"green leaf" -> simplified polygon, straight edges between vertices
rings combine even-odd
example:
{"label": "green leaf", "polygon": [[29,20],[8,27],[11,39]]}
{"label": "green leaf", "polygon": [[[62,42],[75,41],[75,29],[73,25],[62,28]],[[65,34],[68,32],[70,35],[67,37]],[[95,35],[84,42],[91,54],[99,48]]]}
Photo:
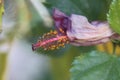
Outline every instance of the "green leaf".
{"label": "green leaf", "polygon": [[73,65],[73,66],[70,71],[71,73],[71,80],[120,80],[120,58],[114,55],[110,55],[105,53],[94,51],[91,52],[91,53],[83,55],[80,56],[75,59],[72,65]]}
{"label": "green leaf", "polygon": [[[106,13],[107,13],[109,9],[109,5],[111,1],[112,0],[46,0],[49,5],[51,5],[49,8],[51,11],[53,8],[57,8],[66,13],[67,14],[77,14],[86,16],[90,21],[95,20],[106,20]],[[46,7],[48,8],[48,6]],[[51,8],[52,5],[52,9]]]}
{"label": "green leaf", "polygon": [[108,15],[108,21],[112,29],[116,32],[120,34],[120,0],[113,0],[110,6],[110,9]]}
{"label": "green leaf", "polygon": [[74,4],[75,5],[85,14],[82,15],[85,15],[88,19],[92,21],[93,20],[106,20],[106,13],[107,13],[109,9],[109,5],[111,1],[112,0],[69,0],[72,1]]}
{"label": "green leaf", "polygon": [[63,1],[59,0],[46,0],[47,2],[47,3],[51,4],[52,7],[49,8],[52,12],[53,8],[57,8],[66,13],[67,14],[71,14],[72,12],[75,13],[82,14],[82,13],[79,8],[75,5],[69,0],[61,0]]}

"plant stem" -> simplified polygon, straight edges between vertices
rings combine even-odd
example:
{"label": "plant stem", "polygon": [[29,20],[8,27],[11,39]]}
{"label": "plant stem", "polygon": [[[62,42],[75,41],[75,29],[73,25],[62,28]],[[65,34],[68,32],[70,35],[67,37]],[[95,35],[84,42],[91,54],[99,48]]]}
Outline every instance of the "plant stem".
{"label": "plant stem", "polygon": [[113,42],[113,54],[116,54],[116,50],[117,44]]}

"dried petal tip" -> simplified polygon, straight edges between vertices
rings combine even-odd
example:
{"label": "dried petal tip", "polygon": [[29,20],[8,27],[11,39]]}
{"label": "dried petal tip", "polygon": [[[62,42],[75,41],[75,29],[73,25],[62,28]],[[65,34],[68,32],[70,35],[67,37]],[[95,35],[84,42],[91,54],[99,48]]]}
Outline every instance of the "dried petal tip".
{"label": "dried petal tip", "polygon": [[50,50],[59,49],[59,47],[64,47],[65,44],[69,42],[68,37],[65,35],[58,35],[57,31],[51,31],[47,33],[42,36],[37,42],[37,43],[32,45],[32,49],[33,51],[40,47],[44,49],[45,50]]}
{"label": "dried petal tip", "polygon": [[[70,28],[71,23],[68,16],[59,10],[58,9],[54,9],[53,12],[53,17],[55,25],[55,27],[58,33],[60,34],[65,34],[66,30]],[[61,31],[62,28],[62,33]],[[64,33],[63,32],[64,30]]]}

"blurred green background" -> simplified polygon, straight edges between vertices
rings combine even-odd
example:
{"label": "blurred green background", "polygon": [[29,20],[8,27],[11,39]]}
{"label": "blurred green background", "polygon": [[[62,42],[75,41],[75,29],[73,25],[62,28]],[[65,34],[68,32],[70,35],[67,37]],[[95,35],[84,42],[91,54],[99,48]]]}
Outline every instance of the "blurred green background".
{"label": "blurred green background", "polygon": [[[49,31],[54,29],[54,25],[52,17],[52,12],[53,8],[57,8],[69,15],[74,13],[75,14],[83,15],[87,17],[90,21],[97,20],[102,21],[106,21],[106,15],[109,9],[109,5],[111,1],[112,0],[45,0],[4,0],[4,6],[5,12],[2,18],[2,28],[3,32],[0,35],[0,80],[70,80],[70,74],[69,69],[71,68],[71,64],[76,56],[81,55],[79,54],[84,54],[93,50],[97,49],[101,51],[109,52],[111,55],[112,51],[112,46],[111,42],[105,43],[107,44],[102,44],[97,46],[79,47],[68,45],[67,44],[65,48],[60,48],[59,50],[51,51],[45,51],[41,50],[41,49],[34,52],[33,52],[31,48],[31,44],[36,42],[39,37],[45,33]],[[119,47],[118,46],[116,53],[120,53]]]}

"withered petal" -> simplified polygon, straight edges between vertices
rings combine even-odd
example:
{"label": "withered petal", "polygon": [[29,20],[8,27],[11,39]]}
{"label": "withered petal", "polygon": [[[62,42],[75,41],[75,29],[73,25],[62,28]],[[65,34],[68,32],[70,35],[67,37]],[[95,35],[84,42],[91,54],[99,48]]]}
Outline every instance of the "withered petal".
{"label": "withered petal", "polygon": [[[54,9],[53,15],[54,23],[55,21],[55,26],[58,32],[61,33],[59,29],[60,28],[65,31],[66,34],[69,39],[69,40],[72,45],[79,46],[88,46],[97,44],[104,43],[111,40],[112,39],[116,38],[115,32],[113,32],[109,26],[108,22],[92,21],[91,24],[85,16],[83,16],[74,14],[73,13],[70,17],[65,14],[62,12],[56,9]],[[119,36],[120,38],[120,35],[117,35],[117,37]]]}
{"label": "withered petal", "polygon": [[71,23],[69,17],[67,15],[55,8],[53,12],[53,18],[55,23],[55,27],[58,32],[61,33],[60,29],[62,29],[65,33],[66,31],[66,30],[70,28]]}
{"label": "withered petal", "polygon": [[92,23],[89,23],[87,18],[84,16],[72,14],[70,18],[71,22],[71,29],[69,30],[67,30],[67,35],[71,41],[72,42],[74,42],[78,44],[79,45],[90,45],[102,43],[107,42],[109,37],[113,35],[114,34],[112,30],[110,28],[108,23],[106,22],[93,21]]}

